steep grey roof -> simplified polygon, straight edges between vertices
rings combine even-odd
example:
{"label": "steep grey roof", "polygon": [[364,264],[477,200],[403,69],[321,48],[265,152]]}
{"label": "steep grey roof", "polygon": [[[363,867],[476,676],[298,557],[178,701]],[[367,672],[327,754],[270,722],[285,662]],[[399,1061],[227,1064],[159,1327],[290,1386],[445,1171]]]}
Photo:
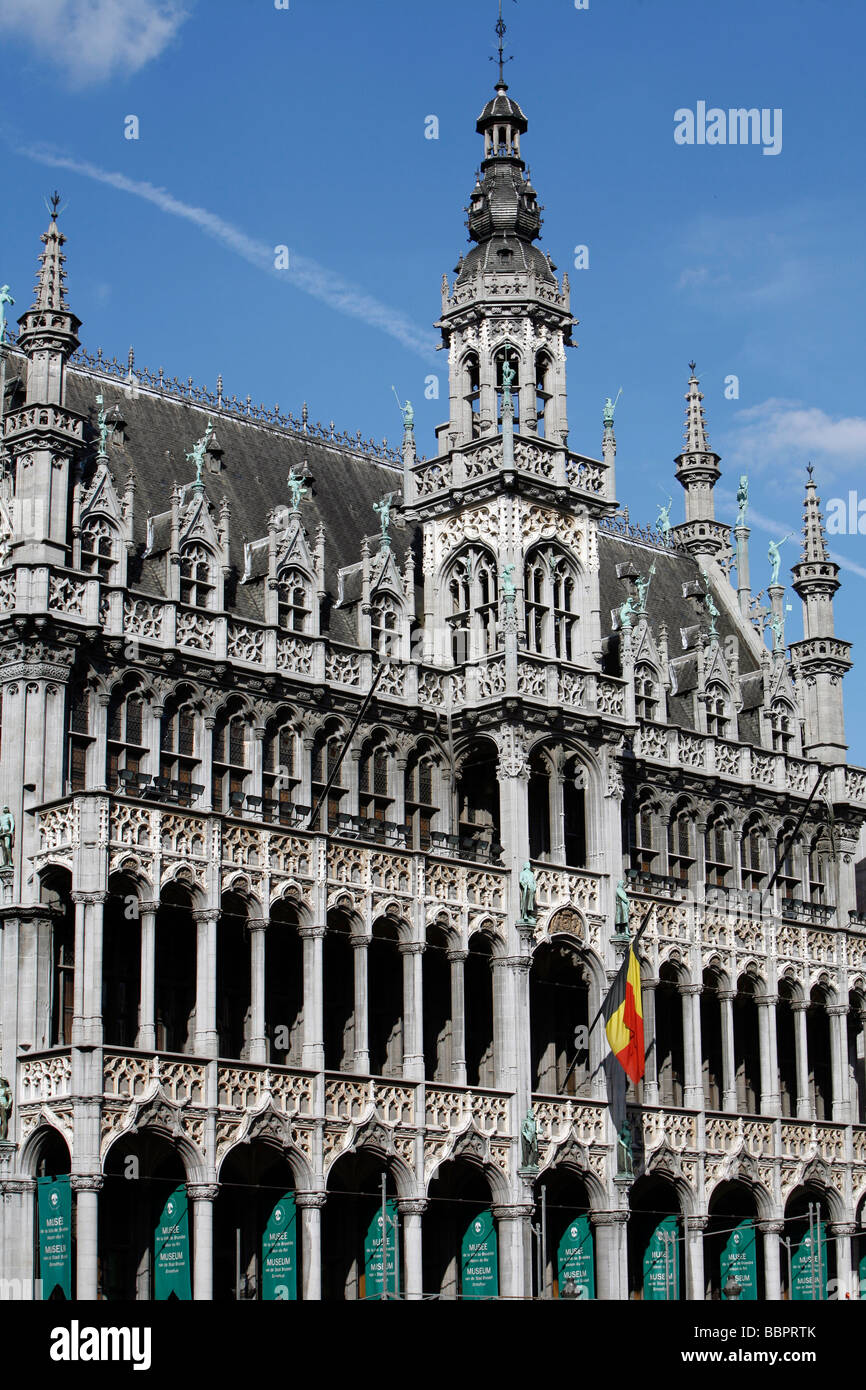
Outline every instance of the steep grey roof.
{"label": "steep grey roof", "polygon": [[[271,508],[288,502],[286,479],[292,465],[300,473],[306,461],[313,480],[311,491],[302,503],[302,518],[312,546],[320,523],[325,529],[326,589],[336,599],[338,569],[358,560],[362,535],[375,536],[379,526],[372,504],[386,494],[402,488],[401,468],[315,438],[263,426],[259,422],[219,415],[215,417],[222,451],[220,472],[211,472],[205,460],[202,483],[216,519],[224,497],[230,505],[230,560],[239,581],[244,572],[244,543],[266,536],[266,517]],[[109,464],[121,491],[128,471],[135,479],[135,540],[145,547],[147,512],[159,518],[159,539],[163,546],[172,486],[192,482],[195,469],[184,455],[204,433],[209,413],[200,406],[166,394],[143,391],[128,396],[122,387],[71,368],[67,377],[67,405],[95,422],[95,395],[102,390],[108,407],[117,400],[123,408],[125,443],[109,445]],[[144,561],[136,586],[162,592],[164,588],[164,561],[155,556]],[[253,593],[261,585],[237,583],[235,601],[240,616],[261,617],[261,601]],[[409,534],[395,526],[392,537],[397,562],[402,566]]]}

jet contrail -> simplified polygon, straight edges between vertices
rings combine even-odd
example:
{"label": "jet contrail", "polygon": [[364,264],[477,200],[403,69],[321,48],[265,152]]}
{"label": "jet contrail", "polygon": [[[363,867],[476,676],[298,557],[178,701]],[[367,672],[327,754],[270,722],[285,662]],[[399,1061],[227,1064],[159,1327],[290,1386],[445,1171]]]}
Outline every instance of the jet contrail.
{"label": "jet contrail", "polygon": [[436,351],[436,340],[404,316],[312,259],[289,251],[289,267],[283,271],[275,267],[275,248],[253,238],[218,215],[204,208],[185,203],[165,189],[44,148],[19,145],[17,152],[52,167],[68,170],[148,201],[168,214],[185,219],[256,267],[322,301],[338,312],[355,318],[394,337],[405,347],[429,360]]}

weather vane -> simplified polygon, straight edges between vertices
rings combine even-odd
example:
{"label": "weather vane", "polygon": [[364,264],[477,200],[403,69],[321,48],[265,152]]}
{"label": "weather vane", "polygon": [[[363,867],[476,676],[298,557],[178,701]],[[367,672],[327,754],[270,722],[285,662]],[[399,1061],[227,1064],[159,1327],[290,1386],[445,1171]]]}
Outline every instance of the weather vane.
{"label": "weather vane", "polygon": [[47,199],[45,199],[45,204],[50,213],[52,220],[56,220],[59,215],[66,208],[60,208],[61,196],[59,191],[55,190],[53,194]]}
{"label": "weather vane", "polygon": [[[503,19],[502,10],[502,0],[499,0],[499,11],[496,32],[499,40],[498,45],[499,81],[500,86],[504,84],[504,65],[506,61],[511,61],[511,57],[504,58],[504,39],[507,31],[507,27]],[[492,55],[489,61],[498,61]]]}

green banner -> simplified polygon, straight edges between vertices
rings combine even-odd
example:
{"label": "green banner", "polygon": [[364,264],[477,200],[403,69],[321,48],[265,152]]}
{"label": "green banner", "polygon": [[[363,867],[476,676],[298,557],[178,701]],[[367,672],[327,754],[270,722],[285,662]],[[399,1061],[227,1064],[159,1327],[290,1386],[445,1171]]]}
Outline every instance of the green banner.
{"label": "green banner", "polygon": [[588,1300],[595,1299],[594,1256],[592,1229],[588,1214],[575,1216],[565,1229],[558,1248],[558,1276],[559,1298],[570,1298]]}
{"label": "green banner", "polygon": [[[366,1234],[364,1248],[365,1299],[376,1300],[399,1294],[399,1229],[396,1202],[389,1198],[385,1208],[385,1254],[383,1258],[383,1216],[381,1206],[377,1209]],[[384,1288],[383,1283],[383,1266],[385,1271]]]}
{"label": "green banner", "polygon": [[825,1228],[823,1222],[817,1222],[813,1228],[813,1235],[807,1229],[796,1248],[792,1252],[791,1266],[792,1282],[792,1299],[799,1301],[821,1299],[827,1299],[827,1246]]}
{"label": "green banner", "polygon": [[191,1300],[188,1203],[185,1185],[180,1185],[170,1195],[166,1201],[157,1223],[155,1233],[155,1262],[154,1299],[166,1300],[172,1297],[182,1300]]}
{"label": "green banner", "polygon": [[296,1211],[294,1194],[290,1192],[284,1195],[275,1205],[267,1221],[262,1239],[262,1259],[261,1298],[265,1301],[293,1301],[297,1299]]}
{"label": "green banner", "polygon": [[756,1301],[758,1297],[756,1234],[754,1222],[745,1219],[731,1232],[722,1252],[720,1266],[721,1300],[726,1301]]}
{"label": "green banner", "polygon": [[463,1238],[461,1253],[461,1292],[464,1299],[480,1300],[497,1298],[499,1293],[497,1239],[492,1212],[486,1208],[470,1221]]}
{"label": "green banner", "polygon": [[643,1295],[645,1300],[679,1300],[679,1217],[669,1215],[653,1231],[646,1248],[643,1263],[644,1284]]}
{"label": "green banner", "polygon": [[43,1300],[60,1297],[70,1301],[72,1294],[72,1240],[70,1175],[55,1177],[37,1177],[39,1246],[39,1276],[41,1280]]}

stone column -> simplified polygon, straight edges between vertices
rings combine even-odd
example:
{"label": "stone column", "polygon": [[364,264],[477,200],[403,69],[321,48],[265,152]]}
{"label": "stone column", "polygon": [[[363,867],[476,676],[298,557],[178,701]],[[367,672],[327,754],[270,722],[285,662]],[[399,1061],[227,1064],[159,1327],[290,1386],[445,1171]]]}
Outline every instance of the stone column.
{"label": "stone column", "polygon": [[832,1095],[832,1118],[834,1122],[848,1124],[850,1119],[850,1108],[847,1069],[847,1023],[848,1005],[828,1005],[826,1011],[829,1018],[831,1053]]}
{"label": "stone column", "polygon": [[197,924],[196,1022],[194,1044],[196,1055],[217,1058],[219,1041],[216,1023],[217,929],[220,912],[215,908],[195,909],[192,915]]}
{"label": "stone column", "polygon": [[703,986],[699,984],[689,984],[681,987],[683,1015],[684,1067],[684,1107],[700,1110],[704,1108],[702,1077],[702,1055],[700,1013],[700,998]]}
{"label": "stone column", "polygon": [[90,747],[89,763],[93,780],[88,782],[88,790],[114,792],[118,789],[116,785],[109,787],[107,783],[107,744],[109,696],[100,692],[91,705],[94,717],[92,730],[93,741]]}
{"label": "stone column", "polygon": [[447,956],[450,966],[452,1043],[452,1068],[451,1083],[455,1085],[466,1085],[465,1006],[465,974],[464,967],[468,952],[461,949],[448,949]]}
{"label": "stone column", "polygon": [[689,1215],[685,1217],[686,1298],[691,1301],[705,1301],[704,1247],[703,1243],[705,1230],[709,1220],[708,1215]]}
{"label": "stone column", "polygon": [[857,1223],[830,1222],[829,1231],[836,1244],[836,1278],[837,1282],[836,1297],[844,1300],[849,1293],[852,1298],[859,1298],[859,1279],[855,1274],[852,1258],[852,1237],[858,1233]]}
{"label": "stone column", "polygon": [[807,1014],[809,1003],[804,1000],[795,1000],[790,1003],[794,1018],[796,1081],[797,1094],[796,1115],[798,1119],[813,1119],[813,1114],[809,1082],[808,1059]]}
{"label": "stone column", "polygon": [[103,1177],[99,1175],[72,1175],[71,1188],[75,1195],[76,1221],[76,1301],[96,1301],[98,1297],[98,1205],[99,1193],[103,1185]]}
{"label": "stone column", "polygon": [[736,996],[736,990],[719,990],[719,996],[722,1045],[722,1110],[735,1113],[738,1108],[737,1097],[733,1002]]}
{"label": "stone column", "polygon": [[627,1233],[628,1211],[620,1210],[592,1211],[590,1217],[595,1232],[596,1254],[596,1293],[599,1300],[628,1300]]}
{"label": "stone column", "polygon": [[108,896],[106,892],[85,892],[73,891],[71,896],[76,907],[74,985],[74,1011],[73,1028],[77,1045],[97,1047],[102,1043],[103,924],[104,904]]}
{"label": "stone column", "polygon": [[265,974],[266,966],[266,922],[261,919],[249,920],[251,960],[251,1029],[249,1041],[249,1060],[255,1063],[266,1063],[269,1059],[268,1041],[266,1031],[265,1008],[266,982]]}
{"label": "stone column", "polygon": [[564,786],[562,773],[563,755],[559,749],[552,758],[553,766],[548,781],[551,863],[558,864],[565,864],[565,835]]}
{"label": "stone column", "polygon": [[303,926],[298,929],[303,945],[303,1040],[302,1061],[303,1067],[321,1071],[324,1067],[323,973],[323,942],[327,928],[323,926]]}
{"label": "stone column", "polygon": [[192,1205],[193,1227],[193,1297],[195,1301],[211,1301],[213,1297],[213,1204],[219,1192],[218,1184],[196,1183],[186,1184],[187,1195]]}
{"label": "stone column", "polygon": [[143,1050],[156,1051],[155,1000],[156,935],[156,914],[159,906],[158,902],[141,902],[139,906],[140,914],[140,993],[137,1047]]}
{"label": "stone column", "polygon": [[370,1068],[368,1014],[368,952],[370,937],[359,933],[350,936],[350,942],[354,951],[354,1027],[353,1060],[354,1071],[368,1075]]}
{"label": "stone column", "polygon": [[297,1210],[300,1214],[301,1252],[301,1271],[302,1275],[301,1296],[304,1301],[320,1301],[322,1296],[321,1281],[322,1268],[321,1251],[321,1212],[326,1202],[326,1194],[322,1192],[296,1192],[295,1197]]}
{"label": "stone column", "polygon": [[780,1238],[784,1231],[784,1221],[765,1220],[757,1223],[763,1237],[764,1269],[764,1301],[781,1301],[781,1274],[780,1263],[781,1249]]}
{"label": "stone column", "polygon": [[525,1271],[532,1266],[529,1261],[530,1249],[530,1222],[534,1209],[531,1205],[495,1205],[492,1210],[497,1226],[499,1261],[500,1299],[522,1299],[530,1291],[525,1288]]}
{"label": "stone column", "polygon": [[425,1199],[405,1199],[398,1202],[398,1210],[402,1219],[405,1268],[405,1289],[407,1300],[418,1301],[423,1297],[422,1228],[422,1218],[429,1204]]}
{"label": "stone column", "polygon": [[408,1080],[424,1080],[423,1032],[423,992],[422,959],[425,948],[424,942],[401,942],[398,949],[403,958],[403,1079]]}
{"label": "stone column", "polygon": [[778,1002],[778,995],[755,996],[758,1009],[761,1082],[760,1109],[762,1114],[778,1115],[780,1111],[780,1103],[777,1049],[777,1032],[775,1007]]}
{"label": "stone column", "polygon": [[[655,1043],[656,1033],[656,992],[659,979],[652,977],[642,979],[641,986],[645,1034],[648,1044],[652,1043],[646,1054],[646,1066],[643,1082],[644,1103],[649,1106],[659,1106],[658,1061]],[[617,1298],[621,1295],[610,1295]]]}

